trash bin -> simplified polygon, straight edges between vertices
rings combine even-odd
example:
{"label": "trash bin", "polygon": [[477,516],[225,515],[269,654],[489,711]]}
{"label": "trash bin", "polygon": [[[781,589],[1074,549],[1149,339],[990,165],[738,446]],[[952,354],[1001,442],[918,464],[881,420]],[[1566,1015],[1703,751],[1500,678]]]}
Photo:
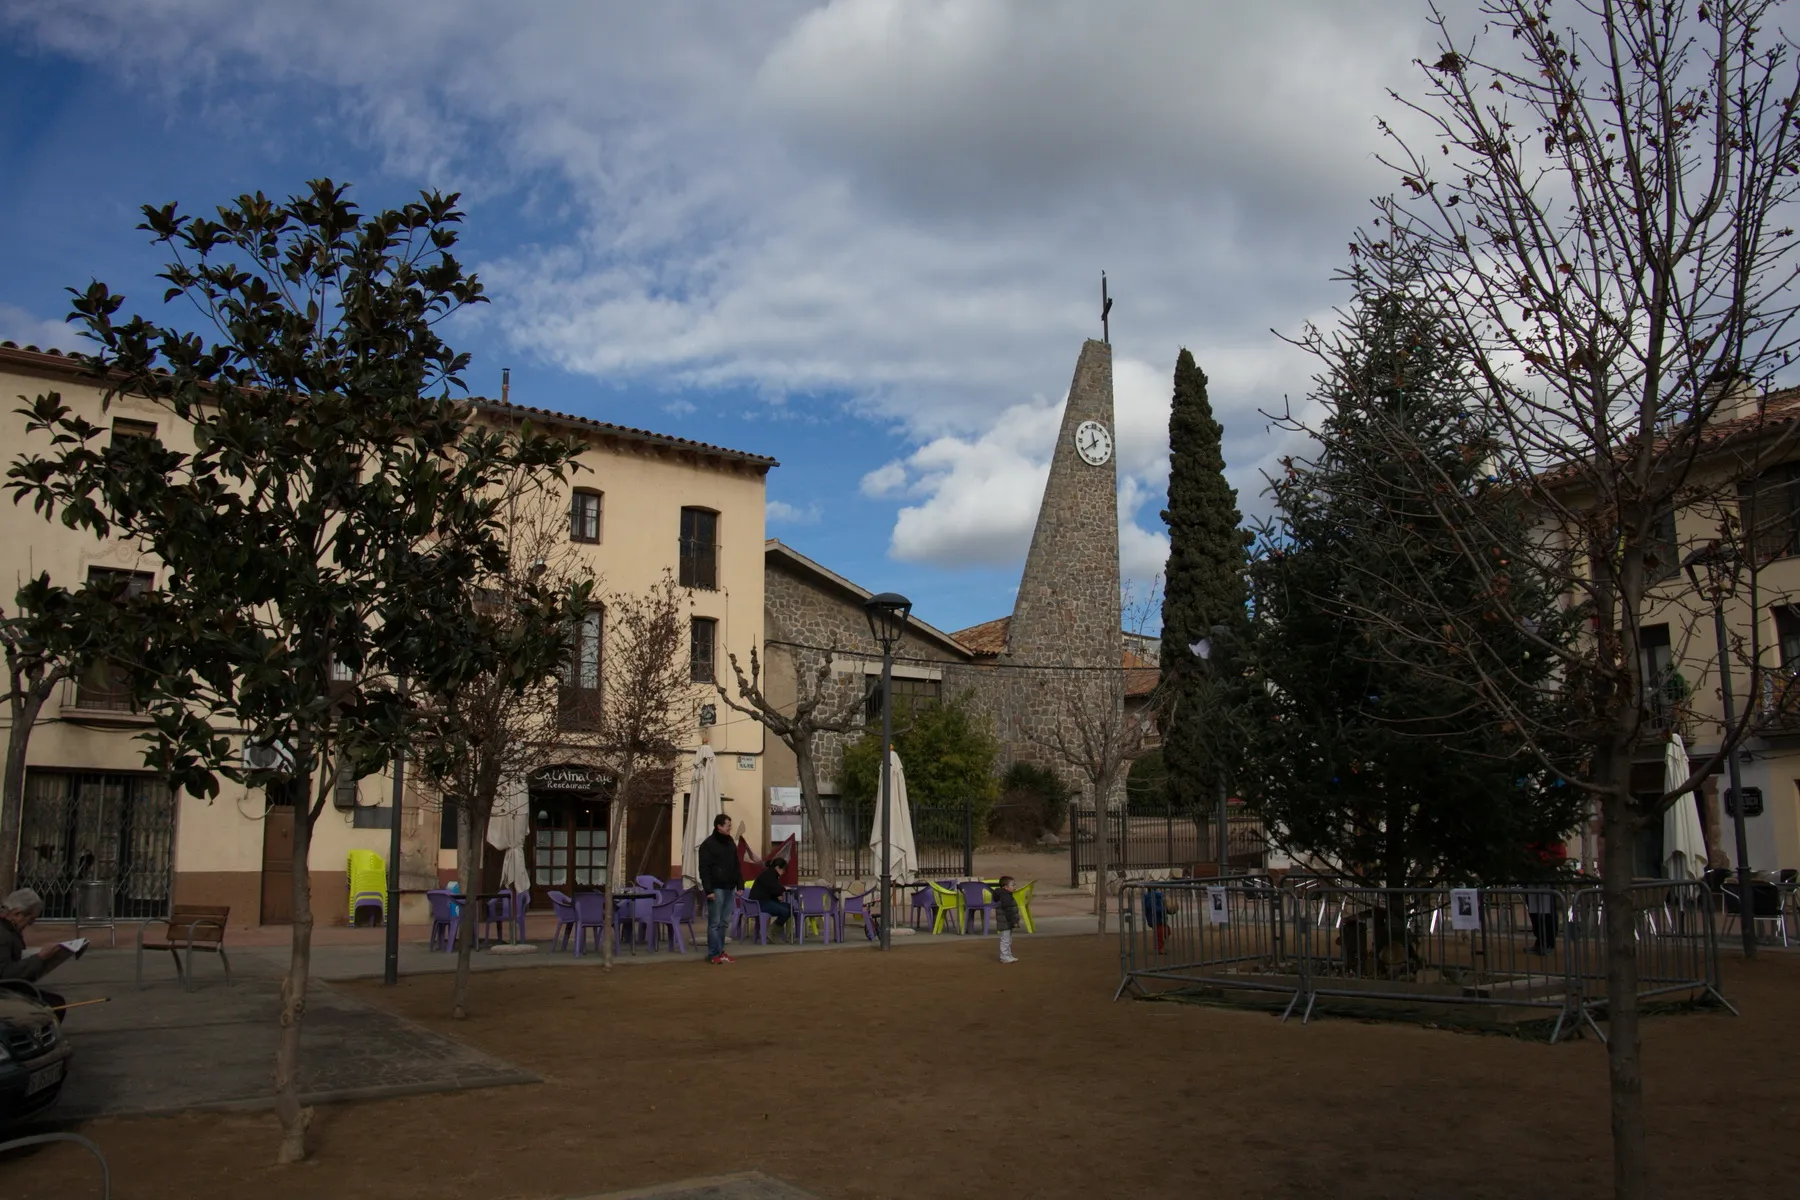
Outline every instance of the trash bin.
{"label": "trash bin", "polygon": [[74,888],[75,912],[77,923],[103,924],[112,921],[113,888],[110,882],[102,880],[76,881]]}
{"label": "trash bin", "polygon": [[93,926],[105,925],[109,931],[109,945],[116,945],[116,923],[113,911],[114,895],[114,885],[110,880],[82,880],[74,883],[75,924],[78,935],[84,925]]}

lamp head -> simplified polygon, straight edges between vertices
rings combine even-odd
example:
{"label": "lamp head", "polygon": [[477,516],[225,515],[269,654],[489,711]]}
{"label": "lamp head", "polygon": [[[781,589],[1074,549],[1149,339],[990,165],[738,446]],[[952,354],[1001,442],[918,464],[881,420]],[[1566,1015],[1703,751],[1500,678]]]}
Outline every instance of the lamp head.
{"label": "lamp head", "polygon": [[890,654],[899,641],[909,618],[912,604],[907,598],[896,593],[889,592],[871,596],[864,603],[865,612],[873,636],[885,654]]}

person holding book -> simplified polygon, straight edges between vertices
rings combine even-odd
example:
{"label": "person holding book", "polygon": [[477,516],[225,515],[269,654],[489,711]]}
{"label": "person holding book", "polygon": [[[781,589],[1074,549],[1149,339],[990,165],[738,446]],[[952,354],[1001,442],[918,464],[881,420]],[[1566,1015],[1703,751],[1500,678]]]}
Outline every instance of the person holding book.
{"label": "person holding book", "polygon": [[33,889],[21,888],[0,899],[0,980],[21,980],[34,983],[67,959],[78,956],[80,951],[70,949],[68,945],[60,944],[38,952],[28,952],[23,936],[24,930],[37,920],[44,908],[42,898]]}

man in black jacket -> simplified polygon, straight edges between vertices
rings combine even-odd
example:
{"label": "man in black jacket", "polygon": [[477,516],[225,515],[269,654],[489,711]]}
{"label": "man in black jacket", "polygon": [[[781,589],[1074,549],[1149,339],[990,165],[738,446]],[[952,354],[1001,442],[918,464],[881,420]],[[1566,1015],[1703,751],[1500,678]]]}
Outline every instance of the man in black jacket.
{"label": "man in black jacket", "polygon": [[735,842],[731,835],[731,819],[721,813],[715,820],[713,834],[700,844],[699,863],[701,884],[709,899],[707,935],[709,964],[728,964],[736,961],[724,952],[724,943],[737,889],[742,885],[743,879]]}

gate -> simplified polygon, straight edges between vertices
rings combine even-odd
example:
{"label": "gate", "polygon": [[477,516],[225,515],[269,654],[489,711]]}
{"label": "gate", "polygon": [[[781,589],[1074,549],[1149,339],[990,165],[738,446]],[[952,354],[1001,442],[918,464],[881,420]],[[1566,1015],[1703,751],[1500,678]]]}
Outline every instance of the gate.
{"label": "gate", "polygon": [[26,782],[17,877],[20,886],[34,889],[44,901],[46,919],[72,919],[76,914],[76,883],[96,880],[108,885],[116,918],[131,920],[166,918],[172,882],[174,798],[166,783],[148,775],[30,770]]}
{"label": "gate", "polygon": [[[912,800],[910,808],[918,857],[917,874],[927,877],[961,878],[971,875],[975,836],[972,807],[967,800],[937,806]],[[838,877],[860,879],[873,877],[876,857],[869,844],[873,830],[880,817],[879,799],[858,803],[848,799],[826,798],[821,802],[825,818],[838,851]],[[812,831],[813,820],[803,807],[798,870],[802,878],[822,878],[826,875]]]}
{"label": "gate", "polygon": [[[1218,856],[1217,809],[1213,804],[1185,812],[1168,803],[1136,801],[1130,795],[1107,812],[1108,839],[1107,858],[1109,872],[1185,868],[1197,863],[1213,863]],[[1071,887],[1078,887],[1098,868],[1097,815],[1093,805],[1071,804],[1069,816]],[[1265,862],[1266,838],[1259,818],[1232,813],[1228,815],[1229,861],[1223,875],[1261,871]]]}

